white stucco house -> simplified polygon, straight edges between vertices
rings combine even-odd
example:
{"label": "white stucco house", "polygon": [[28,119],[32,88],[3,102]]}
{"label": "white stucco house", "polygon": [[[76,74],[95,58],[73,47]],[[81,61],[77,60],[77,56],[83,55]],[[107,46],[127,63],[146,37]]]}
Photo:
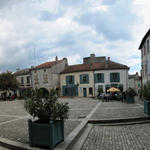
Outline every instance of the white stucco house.
{"label": "white stucco house", "polygon": [[[92,53],[90,57],[83,58],[83,64],[81,64],[69,66],[64,70],[61,73],[60,78],[61,92],[62,96],[74,96],[87,97],[96,96],[98,93],[98,89],[100,88],[105,92],[111,87],[115,87],[120,89],[121,91],[125,91],[128,87],[128,73],[129,67],[125,65],[121,64],[115,62],[110,60],[110,58],[106,59],[106,57],[97,57],[93,54]],[[82,80],[84,76],[85,83],[83,84]]]}
{"label": "white stucco house", "polygon": [[140,77],[137,71],[136,74],[130,74],[129,77],[129,87],[135,89],[135,90],[138,95],[138,93],[142,85],[142,81],[141,76]]}

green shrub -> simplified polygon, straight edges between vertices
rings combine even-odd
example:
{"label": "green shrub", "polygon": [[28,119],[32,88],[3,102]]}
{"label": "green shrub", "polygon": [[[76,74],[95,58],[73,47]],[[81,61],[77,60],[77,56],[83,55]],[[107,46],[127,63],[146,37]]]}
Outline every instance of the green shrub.
{"label": "green shrub", "polygon": [[36,90],[31,90],[31,92],[26,99],[25,104],[25,108],[29,113],[31,115],[34,117],[38,117],[39,119],[50,120],[56,120],[69,118],[68,117],[69,108],[68,103],[62,103],[58,102],[57,91],[53,89],[45,96],[43,96],[43,92],[41,90],[35,89]]}
{"label": "green shrub", "polygon": [[144,85],[143,90],[143,95],[144,99],[150,101],[150,80],[147,85]]}
{"label": "green shrub", "polygon": [[137,95],[136,91],[132,88],[128,88],[125,92],[126,96],[131,97],[133,97]]}

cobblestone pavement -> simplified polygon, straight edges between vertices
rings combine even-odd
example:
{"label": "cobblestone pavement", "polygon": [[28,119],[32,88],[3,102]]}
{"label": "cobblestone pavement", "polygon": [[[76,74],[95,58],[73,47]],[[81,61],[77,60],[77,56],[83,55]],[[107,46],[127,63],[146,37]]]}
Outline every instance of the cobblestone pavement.
{"label": "cobblestone pavement", "polygon": [[[28,143],[28,131],[27,126],[28,128],[27,122],[28,118],[33,118],[25,111],[24,106],[24,101],[22,100],[16,100],[14,101],[0,101],[0,137],[15,141],[21,142],[24,143]],[[65,121],[65,125],[64,127],[65,133],[65,137],[75,128],[77,127],[82,120],[83,119],[86,117],[99,101],[97,100],[92,99],[88,98],[61,98],[63,99],[59,99],[59,101],[64,102],[68,102],[70,107],[69,118],[69,119]]]}
{"label": "cobblestone pavement", "polygon": [[137,103],[133,104],[128,104],[118,101],[111,101],[109,102],[102,102],[102,103],[93,115],[92,118],[93,119],[106,119],[123,118],[140,117],[145,117],[143,106]]}
{"label": "cobblestone pavement", "polygon": [[94,125],[90,132],[81,149],[82,150],[150,150],[150,141],[149,143],[150,135],[150,124],[148,123],[144,124],[129,125],[119,126],[102,126]]}

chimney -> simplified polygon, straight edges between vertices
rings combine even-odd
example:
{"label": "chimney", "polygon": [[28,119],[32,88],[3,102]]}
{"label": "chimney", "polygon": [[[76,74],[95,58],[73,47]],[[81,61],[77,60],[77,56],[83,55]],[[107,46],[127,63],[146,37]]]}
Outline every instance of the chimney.
{"label": "chimney", "polygon": [[90,54],[90,58],[91,56],[92,58],[95,57],[95,54]]}
{"label": "chimney", "polygon": [[58,57],[56,55],[55,60],[57,63],[58,61]]}

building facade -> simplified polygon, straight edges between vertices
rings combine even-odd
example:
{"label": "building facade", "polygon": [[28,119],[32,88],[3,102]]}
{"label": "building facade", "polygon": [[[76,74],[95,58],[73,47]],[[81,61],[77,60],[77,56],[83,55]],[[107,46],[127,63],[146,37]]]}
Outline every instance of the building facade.
{"label": "building facade", "polygon": [[17,90],[17,96],[22,97],[23,95],[23,93],[26,89],[31,88],[32,88],[32,79],[30,69],[25,69],[21,70],[17,69],[18,70],[14,73],[19,84],[19,90]]}
{"label": "building facade", "polygon": [[136,93],[138,94],[138,93],[141,88],[142,84],[142,80],[141,76],[139,76],[138,72],[135,74],[129,75],[129,87],[135,89]]}
{"label": "building facade", "polygon": [[112,69],[108,70],[98,70],[94,71],[95,79],[95,92],[96,96],[98,94],[98,90],[101,89],[103,90],[101,91],[107,92],[108,89],[112,87],[114,87],[120,89],[121,92],[125,91],[128,87],[128,69],[117,69],[111,70]]}
{"label": "building facade", "polygon": [[142,70],[141,68],[142,81],[143,85],[146,84],[147,84],[147,83],[150,79],[150,28],[143,38],[140,44],[139,49],[140,51],[141,49],[141,66]]}
{"label": "building facade", "polygon": [[94,95],[94,79],[93,72],[90,68],[90,65],[88,64],[80,64],[78,65],[74,65],[70,66],[62,72],[61,72],[60,76],[61,94],[63,96],[71,96],[88,97],[93,97]]}
{"label": "building facade", "polygon": [[68,66],[68,63],[66,58],[61,59],[63,60],[58,60],[57,56],[55,60],[56,61],[47,62],[39,65],[31,69],[32,82],[32,86],[33,88],[44,89],[48,91],[53,88],[59,90],[60,84],[60,80],[59,73],[63,70]]}
{"label": "building facade", "polygon": [[[65,70],[61,72],[60,78],[61,86],[61,95],[64,96],[74,96],[89,97],[96,96],[98,93],[99,88],[100,90],[101,88],[103,92],[106,92],[108,88],[114,87],[118,88],[122,91],[125,91],[128,87],[128,73],[129,67],[125,65],[111,61],[109,57],[107,61],[105,57],[97,57],[93,54],[89,57],[87,57],[83,59],[83,64],[68,66]],[[83,84],[82,79],[85,80]]]}
{"label": "building facade", "polygon": [[65,69],[68,65],[67,59],[65,58],[58,60],[57,55],[55,61],[47,62],[34,67],[32,67],[29,69],[18,70],[14,73],[16,76],[16,78],[19,83],[19,89],[17,92],[17,96],[21,97],[23,94],[24,90],[28,89],[29,88],[34,88],[43,89],[46,91],[51,91],[49,90],[53,88],[59,91],[60,91],[60,72]]}

